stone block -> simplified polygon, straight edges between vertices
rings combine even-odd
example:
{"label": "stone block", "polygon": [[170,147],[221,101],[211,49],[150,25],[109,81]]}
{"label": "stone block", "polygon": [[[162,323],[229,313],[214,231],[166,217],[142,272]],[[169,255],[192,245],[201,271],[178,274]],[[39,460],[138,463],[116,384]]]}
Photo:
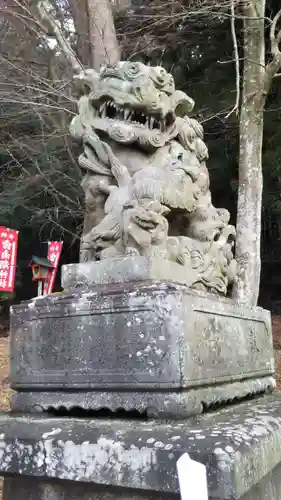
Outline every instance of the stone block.
{"label": "stone block", "polygon": [[192,269],[188,269],[177,263],[163,259],[159,257],[149,258],[137,255],[125,257],[114,258],[98,261],[91,261],[84,263],[75,263],[62,266],[62,285],[65,290],[72,290],[76,288],[81,288],[86,289],[98,284],[123,283],[139,281],[170,281],[188,286],[192,284],[197,276],[197,271]]}
{"label": "stone block", "polygon": [[17,499],[22,500],[110,500],[179,500],[179,495],[168,494],[164,493],[158,494],[153,492],[149,493],[142,490],[138,490],[115,487],[107,487],[81,482],[77,482],[66,480],[56,480],[40,479],[32,477],[5,478],[4,489],[4,496],[3,500],[13,500]]}
{"label": "stone block", "polygon": [[272,390],[275,385],[272,375],[274,371],[270,314],[260,308],[247,308],[230,300],[193,292],[181,285],[160,283],[130,283],[94,286],[91,290],[70,295],[50,296],[38,298],[13,307],[11,311],[11,349],[12,353],[11,374],[12,388],[17,391],[13,398],[13,409],[19,411],[39,411],[62,407],[69,409],[77,406],[86,409],[135,410],[153,417],[183,418],[200,413],[210,405]]}
{"label": "stone block", "polygon": [[239,404],[216,412],[207,413],[197,418],[179,422],[168,422],[132,420],[48,418],[32,415],[15,416],[4,415],[0,416],[0,474],[5,477],[4,500],[62,500],[66,498],[82,500],[114,500],[125,499],[144,500],[161,499],[180,500],[175,462],[183,453],[188,452],[192,458],[206,465],[208,481],[209,500],[280,500],[281,478],[281,398],[278,394]]}

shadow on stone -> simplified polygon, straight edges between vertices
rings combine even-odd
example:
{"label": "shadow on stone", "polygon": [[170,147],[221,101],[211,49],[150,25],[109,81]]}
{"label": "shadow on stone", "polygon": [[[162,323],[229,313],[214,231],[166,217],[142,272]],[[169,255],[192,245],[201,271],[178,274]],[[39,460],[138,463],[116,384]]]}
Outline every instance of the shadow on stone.
{"label": "shadow on stone", "polygon": [[140,412],[136,410],[130,410],[128,411],[122,408],[113,411],[107,408],[102,408],[99,410],[94,410],[84,409],[80,407],[73,407],[69,409],[63,406],[56,408],[50,406],[47,410],[43,410],[47,417],[83,418],[102,419],[104,418],[109,419],[120,419],[124,420],[129,419],[140,420],[144,421],[148,420],[147,412]]}

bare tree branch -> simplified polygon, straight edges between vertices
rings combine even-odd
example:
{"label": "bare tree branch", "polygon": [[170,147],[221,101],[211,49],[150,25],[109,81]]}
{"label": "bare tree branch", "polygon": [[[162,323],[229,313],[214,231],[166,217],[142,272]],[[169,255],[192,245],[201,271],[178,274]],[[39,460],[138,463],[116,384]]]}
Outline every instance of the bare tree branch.
{"label": "bare tree branch", "polygon": [[274,77],[281,67],[281,52],[279,46],[281,39],[281,29],[276,33],[278,23],[281,17],[281,7],[275,16],[272,21],[270,32],[270,43],[271,47],[272,61],[269,62],[266,67],[265,78],[265,93],[267,94],[269,91]]}
{"label": "bare tree branch", "polygon": [[70,63],[74,72],[78,74],[84,71],[84,67],[75,54],[70,45],[65,38],[60,27],[53,14],[53,8],[49,0],[39,0],[37,7],[42,20],[45,20],[50,26],[63,53]]}
{"label": "bare tree branch", "polygon": [[279,43],[281,39],[281,31],[280,29],[276,36],[276,30],[278,22],[281,17],[281,7],[280,9],[275,16],[272,22],[271,28],[270,31],[271,51],[274,57],[275,55],[280,56]]}
{"label": "bare tree branch", "polygon": [[239,112],[240,96],[240,71],[239,56],[237,39],[235,27],[235,7],[234,0],[231,0],[231,31],[233,43],[234,53],[235,64],[236,76],[236,101],[234,106],[231,111],[227,114],[225,118],[229,118],[235,111],[237,117]]}

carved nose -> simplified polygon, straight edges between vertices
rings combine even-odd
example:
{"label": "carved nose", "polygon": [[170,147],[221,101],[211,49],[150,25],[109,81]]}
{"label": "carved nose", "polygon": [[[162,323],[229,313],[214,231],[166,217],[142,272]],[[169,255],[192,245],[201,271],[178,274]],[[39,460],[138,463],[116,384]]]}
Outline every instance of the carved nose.
{"label": "carved nose", "polygon": [[136,81],[133,86],[133,92],[135,96],[139,99],[141,98],[144,102],[144,105],[148,106],[152,104],[151,103],[155,105],[159,103],[159,95],[156,89],[152,83],[151,80],[147,79],[142,79],[137,81]]}

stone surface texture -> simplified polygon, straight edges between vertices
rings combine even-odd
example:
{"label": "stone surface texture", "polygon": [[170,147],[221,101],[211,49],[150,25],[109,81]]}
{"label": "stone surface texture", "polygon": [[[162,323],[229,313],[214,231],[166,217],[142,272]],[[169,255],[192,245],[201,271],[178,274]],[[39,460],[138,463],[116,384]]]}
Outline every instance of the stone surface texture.
{"label": "stone surface texture", "polygon": [[[81,261],[100,260],[129,255],[160,259],[172,264],[178,275],[182,272],[187,286],[221,295],[230,294],[237,272],[233,251],[236,234],[235,229],[229,222],[230,216],[227,210],[215,208],[212,203],[209,185],[209,173],[206,165],[208,150],[203,140],[203,128],[197,120],[189,117],[194,105],[194,101],[183,92],[175,89],[174,79],[164,68],[148,66],[138,62],[122,61],[113,66],[104,66],[99,73],[88,69],[76,79],[83,94],[78,103],[78,115],[74,117],[70,127],[70,134],[83,145],[83,152],[77,160],[84,174],[82,183],[85,193],[86,210],[81,248]],[[165,275],[165,266],[160,269]]]}
{"label": "stone surface texture", "polygon": [[3,500],[17,499],[24,500],[113,500],[178,500],[180,495],[176,494],[158,493],[115,487],[106,487],[78,482],[62,480],[43,480],[35,478],[18,477],[16,478],[5,478],[4,496]]}
{"label": "stone surface texture", "polygon": [[143,281],[165,281],[179,283],[188,286],[192,283],[196,273],[194,273],[190,270],[183,268],[176,263],[167,261],[162,258],[151,258],[140,256],[129,256],[97,261],[93,261],[82,263],[70,264],[62,266],[62,285],[64,289],[69,291],[79,287],[85,290],[91,288],[95,285],[101,284],[138,282]]}
{"label": "stone surface texture", "polygon": [[[124,420],[47,418],[32,416],[0,416],[0,475],[13,475],[17,479],[7,482],[7,489],[14,494],[4,496],[4,500],[19,498],[26,500],[61,500],[66,497],[72,499],[75,491],[79,500],[96,498],[104,500],[120,499],[124,487],[124,498],[146,499],[159,498],[179,499],[176,469],[176,460],[187,451],[192,458],[206,464],[208,476],[209,499],[276,500],[280,498],[281,395],[274,395],[247,402],[181,422],[171,422]],[[29,492],[22,497],[17,495],[25,480],[18,478],[19,474],[23,478],[31,476],[37,479],[30,483]],[[84,488],[76,486],[76,483],[92,485]]]}
{"label": "stone surface texture", "polygon": [[75,294],[43,297],[22,303],[11,310],[11,346],[12,356],[11,385],[17,391],[13,400],[13,410],[34,411],[62,406],[69,409],[76,406],[95,409],[108,408],[114,412],[119,409],[145,411],[151,416],[184,418],[202,412],[203,408],[213,404],[271,390],[275,387],[270,314],[261,308],[249,309],[230,300],[192,291],[182,285],[159,283],[125,283],[121,284],[97,286],[86,292],[79,292]]}

